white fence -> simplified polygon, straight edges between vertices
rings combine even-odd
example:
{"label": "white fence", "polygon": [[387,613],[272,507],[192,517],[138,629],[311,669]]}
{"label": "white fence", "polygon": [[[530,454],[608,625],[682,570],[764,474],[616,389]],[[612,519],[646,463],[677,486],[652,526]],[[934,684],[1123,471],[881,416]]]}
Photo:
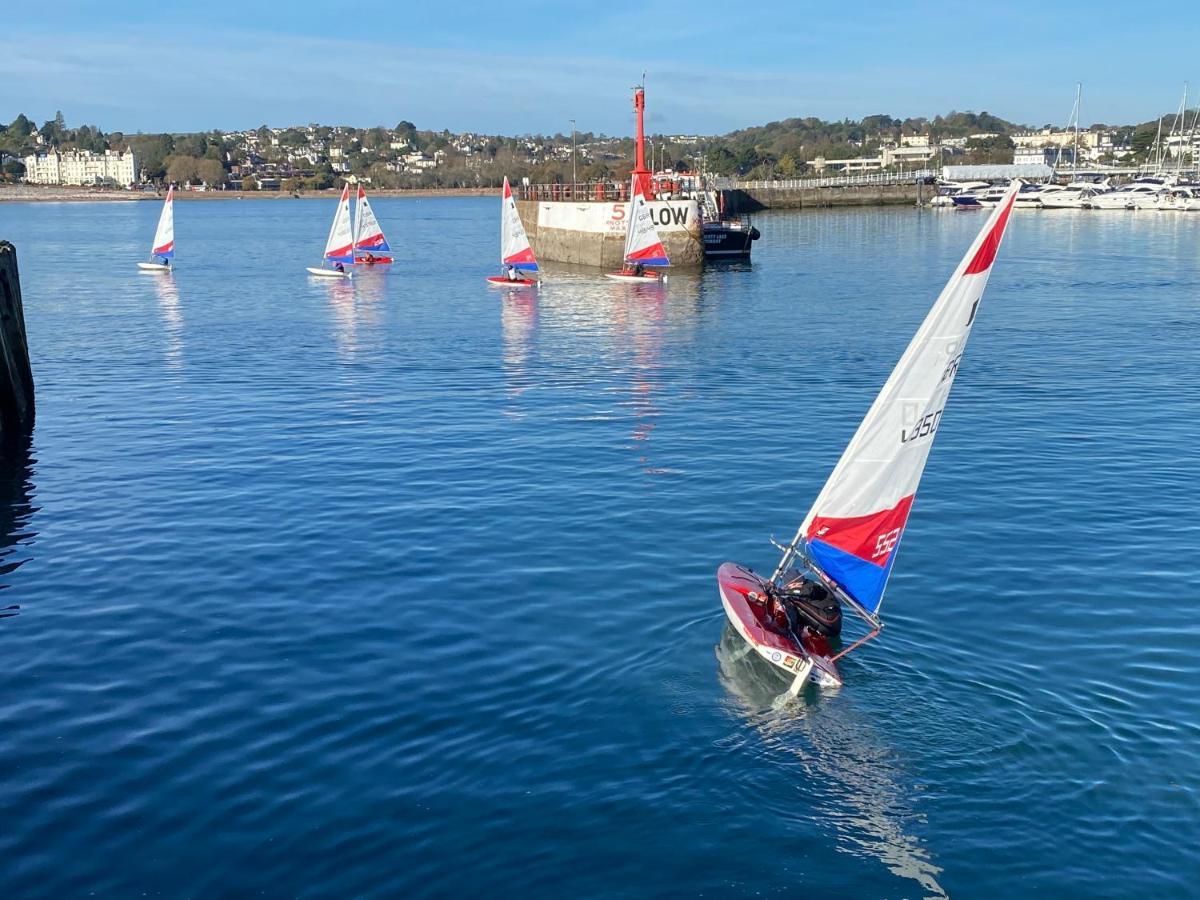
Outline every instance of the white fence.
{"label": "white fence", "polygon": [[872,173],[814,178],[762,180],[714,179],[714,187],[732,189],[757,190],[767,189],[782,190],[794,190],[833,187],[849,187],[910,184],[920,180],[934,177],[934,172],[930,170],[902,173]]}

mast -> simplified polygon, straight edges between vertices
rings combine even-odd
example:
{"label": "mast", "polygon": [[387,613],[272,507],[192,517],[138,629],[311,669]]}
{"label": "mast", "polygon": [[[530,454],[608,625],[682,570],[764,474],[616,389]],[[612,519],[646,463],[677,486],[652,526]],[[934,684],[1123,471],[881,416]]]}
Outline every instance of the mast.
{"label": "mast", "polygon": [[1181,172],[1183,164],[1183,144],[1187,106],[1188,82],[1185,81],[1183,95],[1181,102],[1180,112],[1175,123],[1179,130],[1179,135],[1180,143],[1178,148],[1177,165],[1177,171]]}
{"label": "mast", "polygon": [[1077,181],[1077,175],[1079,148],[1079,138],[1081,103],[1081,83],[1077,83],[1077,92],[1074,110],[1075,125],[1074,144],[1072,168],[1072,182]]}
{"label": "mast", "polygon": [[1161,136],[1163,119],[1160,115],[1154,146],[1155,156],[1155,173],[1160,172],[1162,163],[1162,151]]}
{"label": "mast", "polygon": [[355,209],[355,214],[351,224],[352,254],[358,247],[363,221],[363,211],[362,207],[365,196],[365,192],[360,182],[357,186]]}
{"label": "mast", "polygon": [[[1075,140],[1075,149],[1072,164],[1072,180],[1074,180],[1077,166],[1079,124],[1078,119],[1080,105],[1081,83],[1077,83],[1077,93],[1067,125],[1067,130],[1071,129],[1074,122]],[[1060,141],[1055,140],[1056,151],[1051,180],[1052,182],[1057,176],[1057,170],[1061,162],[1061,153],[1063,146]]]}

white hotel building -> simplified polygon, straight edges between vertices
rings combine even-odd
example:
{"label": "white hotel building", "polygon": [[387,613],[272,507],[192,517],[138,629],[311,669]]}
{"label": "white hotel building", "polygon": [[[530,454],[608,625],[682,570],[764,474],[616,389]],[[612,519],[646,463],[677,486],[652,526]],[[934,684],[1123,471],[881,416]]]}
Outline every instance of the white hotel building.
{"label": "white hotel building", "polygon": [[123,153],[107,150],[103,154],[84,151],[51,152],[43,154],[31,155],[24,158],[26,183],[56,185],[110,185],[127,186],[136,182],[136,167],[134,154],[130,150]]}

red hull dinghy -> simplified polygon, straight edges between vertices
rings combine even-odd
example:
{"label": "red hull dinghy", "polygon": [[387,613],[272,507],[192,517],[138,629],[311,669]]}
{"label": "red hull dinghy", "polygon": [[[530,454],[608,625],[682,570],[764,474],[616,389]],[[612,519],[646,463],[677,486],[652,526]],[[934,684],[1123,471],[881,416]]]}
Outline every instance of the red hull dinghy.
{"label": "red hull dinghy", "polygon": [[524,272],[537,272],[539,268],[535,255],[519,215],[509,182],[506,176],[503,183],[501,229],[501,261],[503,274],[496,276],[488,276],[486,280],[492,286],[512,288],[537,288],[539,283],[536,279],[525,277]]}
{"label": "red hull dinghy", "polygon": [[[733,563],[721,564],[717,574],[721,601],[735,629],[757,653],[793,679],[788,694],[796,695],[811,676],[824,686],[843,683],[835,663],[849,652],[879,634],[882,627],[879,610],[916,492],[1020,185],[1013,182],[942,291],[851,440],[789,546],[777,545],[784,555],[769,579]],[[836,640],[842,623],[827,605],[831,601],[864,620],[868,633],[845,649],[835,652],[829,641]]]}
{"label": "red hull dinghy", "polygon": [[631,180],[630,201],[627,207],[627,226],[622,269],[615,273],[607,273],[606,277],[621,282],[661,282],[665,277],[662,273],[644,268],[648,266],[669,266],[670,262],[664,245],[657,231],[638,175],[634,173]]}

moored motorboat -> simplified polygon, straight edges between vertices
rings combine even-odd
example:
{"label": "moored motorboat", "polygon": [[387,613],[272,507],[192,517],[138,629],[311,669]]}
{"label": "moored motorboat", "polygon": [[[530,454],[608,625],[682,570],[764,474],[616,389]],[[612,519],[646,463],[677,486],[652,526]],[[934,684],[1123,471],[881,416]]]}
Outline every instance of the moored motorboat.
{"label": "moored motorboat", "polygon": [[[777,545],[784,554],[769,579],[735,563],[724,563],[717,572],[719,595],[730,621],[755,652],[793,679],[788,694],[796,695],[814,673],[819,685],[842,684],[836,661],[879,634],[883,626],[879,610],[915,495],[1014,203],[1018,185],[1014,182],[981,230],[922,323],[845,450],[789,546]],[[866,622],[870,632],[839,652],[830,641],[840,630],[840,619],[824,605],[831,596]]]}
{"label": "moored motorboat", "polygon": [[1082,209],[1092,197],[1105,192],[1109,189],[1107,179],[1099,182],[1074,181],[1062,186],[1058,190],[1046,192],[1041,199],[1042,209]]}
{"label": "moored motorboat", "polygon": [[1087,199],[1084,203],[1085,208],[1100,210],[1130,210],[1142,208],[1148,208],[1150,204],[1156,204],[1160,194],[1169,190],[1171,182],[1160,176],[1143,176],[1117,189],[1097,194]]}
{"label": "moored motorboat", "polygon": [[[979,205],[970,192],[990,186],[987,182],[979,181],[960,182],[948,181],[939,181],[936,194],[929,203],[932,208],[953,208],[958,206],[979,208]],[[956,201],[955,197],[960,198],[963,202]]]}

